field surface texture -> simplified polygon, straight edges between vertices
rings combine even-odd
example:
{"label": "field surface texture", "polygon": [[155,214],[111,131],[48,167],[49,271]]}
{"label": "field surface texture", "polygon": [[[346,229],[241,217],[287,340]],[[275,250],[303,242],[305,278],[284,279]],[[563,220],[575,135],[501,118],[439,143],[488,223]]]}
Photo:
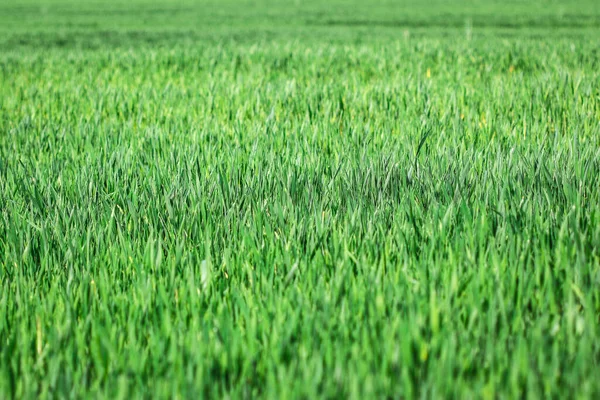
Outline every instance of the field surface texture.
{"label": "field surface texture", "polygon": [[465,1],[143,1],[1,0],[0,5],[0,398],[162,397],[267,398],[600,398],[600,7],[598,1]]}

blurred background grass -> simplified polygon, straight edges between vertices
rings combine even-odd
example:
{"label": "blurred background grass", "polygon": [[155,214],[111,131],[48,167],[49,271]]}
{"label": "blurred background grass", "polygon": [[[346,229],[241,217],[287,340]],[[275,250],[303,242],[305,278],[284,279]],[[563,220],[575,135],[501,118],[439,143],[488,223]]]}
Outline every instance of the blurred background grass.
{"label": "blurred background grass", "polygon": [[436,37],[461,36],[465,35],[507,37],[521,36],[570,37],[593,36],[600,25],[600,9],[596,1],[585,0],[579,1],[503,1],[475,0],[456,2],[443,0],[423,1],[343,1],[339,0],[327,1],[226,0],[176,1],[87,1],[83,2],[67,1],[6,0],[0,4],[0,46],[5,49],[23,46],[79,46],[90,47],[109,44],[125,46],[146,43],[168,43],[174,39],[188,41],[212,39],[245,41],[268,38],[335,39],[366,41],[381,37],[400,38],[410,35]]}

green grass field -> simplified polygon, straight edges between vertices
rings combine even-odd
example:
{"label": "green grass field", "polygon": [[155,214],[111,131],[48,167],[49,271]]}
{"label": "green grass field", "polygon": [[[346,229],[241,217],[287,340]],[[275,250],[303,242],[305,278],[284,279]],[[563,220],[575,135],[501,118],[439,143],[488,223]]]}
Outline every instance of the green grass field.
{"label": "green grass field", "polygon": [[3,0],[0,4],[0,398],[408,398],[600,398],[600,8],[597,1],[459,1],[154,1]]}

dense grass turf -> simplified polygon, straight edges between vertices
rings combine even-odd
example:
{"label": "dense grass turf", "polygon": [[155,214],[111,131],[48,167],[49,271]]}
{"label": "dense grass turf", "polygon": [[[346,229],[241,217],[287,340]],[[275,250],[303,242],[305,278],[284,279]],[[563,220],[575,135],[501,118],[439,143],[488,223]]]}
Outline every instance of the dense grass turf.
{"label": "dense grass turf", "polygon": [[213,2],[52,2],[4,0],[0,5],[0,397],[167,396],[298,397],[555,397],[600,397],[600,11],[595,1],[469,2]]}

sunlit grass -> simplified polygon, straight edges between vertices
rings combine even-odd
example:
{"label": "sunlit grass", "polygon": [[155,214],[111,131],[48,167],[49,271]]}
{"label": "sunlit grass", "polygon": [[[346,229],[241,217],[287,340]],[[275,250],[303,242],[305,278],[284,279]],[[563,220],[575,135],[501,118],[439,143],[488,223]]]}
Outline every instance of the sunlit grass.
{"label": "sunlit grass", "polygon": [[[16,15],[38,15],[48,33],[3,32],[0,57],[0,397],[103,397],[150,396],[402,398],[423,397],[598,397],[600,352],[600,57],[594,16],[556,17],[564,38],[547,25],[517,25],[507,8],[481,3],[469,37],[453,20],[469,14],[470,7],[458,8],[445,28],[438,13],[410,6],[426,25],[407,29],[386,22],[404,14],[380,2],[376,8],[324,17],[317,3],[297,7],[313,18],[270,27],[266,3],[257,17],[246,6],[224,8],[213,30],[190,26],[193,15],[203,15],[200,4],[181,14],[181,34],[165,35],[133,16],[117,18],[116,40],[103,33],[108,19],[89,10],[69,17],[69,21],[100,21],[80,36],[76,24],[59,28],[37,14],[39,8],[9,8]],[[523,8],[517,21],[538,21],[539,3]],[[279,5],[272,13],[291,14],[294,9]],[[244,16],[259,28],[248,34]],[[364,21],[381,21],[370,32]],[[560,15],[554,2],[545,12]],[[494,24],[479,23],[487,15]]]}

